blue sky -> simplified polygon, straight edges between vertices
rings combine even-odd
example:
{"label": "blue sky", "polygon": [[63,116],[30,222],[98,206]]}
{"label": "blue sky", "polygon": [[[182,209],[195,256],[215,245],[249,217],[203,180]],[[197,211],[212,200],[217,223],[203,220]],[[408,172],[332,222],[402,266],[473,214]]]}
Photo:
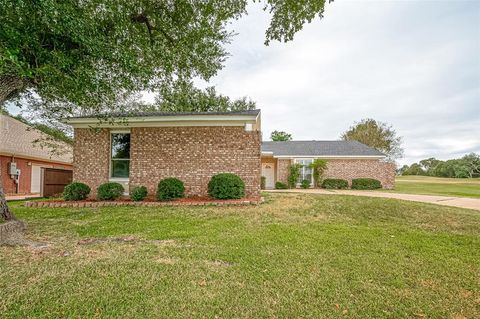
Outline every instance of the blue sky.
{"label": "blue sky", "polygon": [[221,93],[234,97],[249,96],[261,108],[264,139],[268,139],[271,131],[276,129],[288,131],[298,140],[311,139],[323,140],[338,139],[341,133],[356,121],[368,117],[392,124],[404,141],[405,157],[399,163],[408,163],[432,156],[442,159],[457,157],[472,151],[480,152],[480,1],[350,1],[340,0],[327,5],[324,19],[314,21],[297,34],[294,41],[286,44],[274,43],[267,47],[263,45],[264,33],[269,21],[268,14],[262,11],[260,5],[251,5],[247,16],[231,25],[238,34],[227,48],[231,55],[224,68],[211,82]]}

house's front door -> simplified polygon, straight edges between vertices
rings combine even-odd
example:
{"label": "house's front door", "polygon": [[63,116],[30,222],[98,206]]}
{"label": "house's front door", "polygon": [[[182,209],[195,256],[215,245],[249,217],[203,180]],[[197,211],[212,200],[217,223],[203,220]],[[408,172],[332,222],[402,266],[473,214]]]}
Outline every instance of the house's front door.
{"label": "house's front door", "polygon": [[273,164],[265,163],[263,164],[262,165],[262,176],[264,176],[266,180],[265,179],[266,188],[269,189],[273,189],[274,187],[274,166]]}

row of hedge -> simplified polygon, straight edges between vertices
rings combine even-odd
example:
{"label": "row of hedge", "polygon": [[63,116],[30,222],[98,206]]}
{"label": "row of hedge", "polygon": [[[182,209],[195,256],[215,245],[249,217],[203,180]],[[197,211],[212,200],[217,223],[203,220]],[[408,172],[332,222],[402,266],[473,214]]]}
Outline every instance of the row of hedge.
{"label": "row of hedge", "polygon": [[[352,180],[351,189],[364,190],[368,190],[379,189],[383,187],[380,181],[375,179],[369,178],[357,178]],[[329,189],[347,189],[349,186],[347,180],[341,179],[324,179],[321,185],[322,188]],[[284,183],[280,182],[276,182],[275,187],[277,189],[287,189],[288,185]],[[310,181],[305,180],[301,182],[301,187],[305,189],[310,187]]]}
{"label": "row of hedge", "polygon": [[[245,196],[245,185],[242,179],[237,175],[229,173],[223,173],[212,176],[208,184],[208,193],[210,197],[221,200],[228,199],[239,199]],[[160,201],[166,201],[185,197],[185,190],[184,183],[180,180],[176,178],[168,178],[161,180],[158,184],[156,194],[156,199]],[[125,190],[121,184],[114,182],[110,182],[100,185],[97,189],[97,200],[104,201],[108,201],[115,200],[121,197]],[[75,182],[66,186],[63,193],[63,198],[67,201],[76,201],[85,200],[91,192],[90,187],[83,183]],[[143,201],[148,195],[148,189],[144,186],[137,186],[132,189],[130,193],[130,199],[134,201]]]}

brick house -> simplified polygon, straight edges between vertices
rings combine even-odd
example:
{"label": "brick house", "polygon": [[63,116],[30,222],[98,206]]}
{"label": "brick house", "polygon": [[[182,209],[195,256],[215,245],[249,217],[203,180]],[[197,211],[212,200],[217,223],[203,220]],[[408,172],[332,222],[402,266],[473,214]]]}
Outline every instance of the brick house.
{"label": "brick house", "polygon": [[83,182],[91,187],[93,197],[98,186],[103,183],[113,181],[123,184],[126,190],[136,186],[146,186],[150,194],[154,194],[158,183],[162,178],[177,177],[184,182],[186,196],[206,196],[208,182],[213,175],[224,172],[230,172],[238,175],[245,181],[247,197],[256,197],[260,195],[261,144],[260,121],[260,110],[235,112],[173,113],[154,113],[118,114],[122,121],[99,123],[98,118],[86,117],[69,118],[66,122],[74,127],[74,181]]}
{"label": "brick house", "polygon": [[[246,197],[256,197],[260,196],[260,183],[262,174],[267,178],[267,186],[272,188],[276,181],[286,181],[289,164],[298,160],[306,164],[314,158],[329,158],[329,166],[327,175],[350,180],[356,177],[371,177],[379,179],[386,188],[393,187],[394,165],[383,162],[384,155],[362,144],[355,142],[267,142],[261,142],[261,121],[260,110],[230,112],[170,113],[160,113],[156,112],[113,115],[123,120],[109,122],[93,117],[77,117],[64,121],[74,127],[74,180],[85,183],[91,187],[93,197],[98,186],[103,183],[113,181],[123,184],[127,191],[136,186],[146,186],[150,194],[154,194],[158,183],[162,178],[177,177],[184,182],[186,196],[206,196],[208,183],[211,177],[217,173],[228,172],[239,175],[244,181],[246,186]],[[311,173],[306,167],[302,171],[302,178],[310,178]]]}
{"label": "brick house", "polygon": [[51,168],[70,171],[73,169],[72,162],[72,146],[62,141],[53,140],[52,137],[18,120],[6,115],[0,114],[0,161],[1,177],[6,195],[23,194],[40,194],[42,183],[42,175],[43,169]]}
{"label": "brick house", "polygon": [[291,163],[299,163],[303,164],[298,182],[305,179],[310,180],[313,186],[313,180],[312,171],[308,166],[313,160],[318,158],[327,160],[327,169],[323,178],[338,178],[347,180],[351,186],[352,178],[360,178],[365,177],[378,179],[382,184],[383,188],[390,189],[394,187],[395,179],[395,164],[385,161],[386,156],[382,153],[374,149],[356,141],[287,141],[283,142],[262,142],[262,176],[265,176],[267,189],[274,187],[276,181],[287,183],[289,167]]}

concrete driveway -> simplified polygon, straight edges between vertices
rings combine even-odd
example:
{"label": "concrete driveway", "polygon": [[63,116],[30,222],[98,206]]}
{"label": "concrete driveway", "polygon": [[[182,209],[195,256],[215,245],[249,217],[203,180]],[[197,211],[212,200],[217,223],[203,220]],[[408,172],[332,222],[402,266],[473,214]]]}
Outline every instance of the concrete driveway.
{"label": "concrete driveway", "polygon": [[390,198],[411,201],[436,204],[440,205],[479,210],[480,210],[480,199],[457,197],[453,197],[429,195],[410,194],[394,193],[375,191],[344,190],[308,189],[289,189],[285,190],[266,190],[269,192],[277,192],[300,193],[318,194],[339,195],[365,196],[370,197]]}

